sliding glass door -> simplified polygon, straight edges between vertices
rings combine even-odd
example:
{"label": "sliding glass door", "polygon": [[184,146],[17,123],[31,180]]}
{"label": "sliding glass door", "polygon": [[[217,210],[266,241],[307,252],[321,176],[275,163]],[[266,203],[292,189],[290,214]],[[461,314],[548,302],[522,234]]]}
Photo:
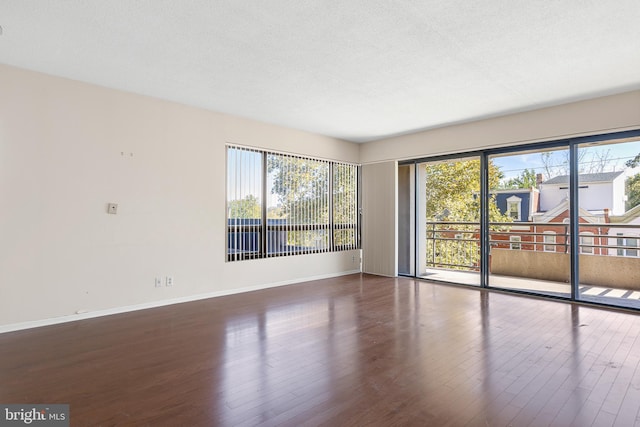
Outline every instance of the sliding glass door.
{"label": "sliding glass door", "polygon": [[488,286],[565,297],[571,297],[570,238],[570,204],[568,187],[570,171],[569,147],[553,148],[502,153],[489,156],[489,192],[488,197],[490,253]]}
{"label": "sliding glass door", "polygon": [[580,211],[579,234],[579,277],[578,298],[585,301],[640,308],[640,137],[628,138],[583,143],[577,146],[578,174],[578,199]]}
{"label": "sliding glass door", "polygon": [[555,141],[518,147],[487,150],[474,153],[403,162],[398,167],[399,273],[432,280],[495,288],[640,309],[640,130],[612,134]]}
{"label": "sliding glass door", "polygon": [[416,208],[416,249],[417,257],[415,265],[418,276],[435,280],[475,285],[480,285],[480,248],[479,244],[480,226],[480,159],[478,156],[420,163],[415,166]]}

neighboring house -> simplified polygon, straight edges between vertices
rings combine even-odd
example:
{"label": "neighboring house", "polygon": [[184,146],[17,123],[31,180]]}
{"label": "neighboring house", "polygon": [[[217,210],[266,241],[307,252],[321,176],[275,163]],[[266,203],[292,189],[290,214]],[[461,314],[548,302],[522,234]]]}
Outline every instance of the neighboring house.
{"label": "neighboring house", "polygon": [[[496,206],[503,215],[508,215],[516,225],[493,225],[490,234],[491,247],[498,249],[505,249],[568,253],[570,249],[569,228],[570,215],[568,195],[568,175],[560,176],[544,181],[539,173],[537,184],[539,188],[496,190],[490,193],[495,199]],[[640,226],[640,205],[625,213],[625,172],[613,172],[579,175],[579,235],[580,254],[591,255],[608,255],[634,257],[640,257],[640,229],[632,226]],[[479,240],[479,230],[469,239]],[[448,238],[463,238],[462,234],[454,236],[452,233]]]}
{"label": "neighboring house", "polygon": [[[534,224],[512,226],[507,233],[496,232],[492,235],[493,247],[550,252],[569,252],[569,202],[568,198],[569,175],[561,175],[543,182],[542,174],[537,176],[539,190],[533,189],[502,190],[494,192],[500,212],[513,218],[514,222],[529,222]],[[579,184],[579,193],[580,253],[601,255],[608,254],[607,249],[598,247],[607,245],[609,232],[609,214],[614,211],[624,213],[625,195],[625,176],[623,171],[592,174],[580,174],[578,178]]]}
{"label": "neighboring house", "polygon": [[531,215],[539,210],[539,200],[540,194],[538,190],[534,188],[518,189],[498,190],[490,192],[490,195],[494,195],[496,204],[500,212],[511,217],[514,222],[524,222],[531,221]]}
{"label": "neighboring house", "polygon": [[[625,211],[625,175],[623,171],[612,172],[589,174],[580,174],[578,178],[579,194],[578,193],[580,207],[590,212],[609,210],[611,215],[622,215]],[[568,200],[569,188],[569,175],[560,175],[543,182],[539,185],[540,193],[540,211],[545,212],[553,209],[564,201]]]}
{"label": "neighboring house", "polygon": [[[569,201],[565,200],[552,209],[546,212],[539,212],[533,215],[533,221],[536,225],[531,226],[531,231],[536,234],[543,234],[535,236],[535,250],[549,252],[569,252]],[[609,229],[609,210],[605,208],[592,212],[580,208],[578,215],[580,225],[579,229],[580,237],[580,254],[607,255],[607,249],[598,246],[607,246]]]}
{"label": "neighboring house", "polygon": [[609,232],[609,243],[610,247],[609,251],[609,255],[631,257],[636,257],[640,256],[640,228],[633,228],[640,226],[640,206],[639,204],[622,215],[610,217],[611,225]]}

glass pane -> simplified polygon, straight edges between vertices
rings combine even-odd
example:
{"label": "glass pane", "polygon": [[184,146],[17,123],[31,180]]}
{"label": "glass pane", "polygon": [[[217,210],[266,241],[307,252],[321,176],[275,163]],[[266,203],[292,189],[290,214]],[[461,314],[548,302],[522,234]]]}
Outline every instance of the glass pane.
{"label": "glass pane", "polygon": [[638,258],[638,239],[640,235],[640,165],[640,139],[607,141],[595,144],[581,144],[578,148],[580,226],[579,285],[579,298],[583,300],[630,307],[640,308],[640,258]]}
{"label": "glass pane", "polygon": [[479,237],[480,203],[479,197],[480,187],[480,160],[476,157],[439,162],[428,162],[417,166],[418,180],[417,196],[418,216],[421,220],[417,221],[418,235],[423,237],[418,243],[418,256],[417,269],[418,275],[429,279],[476,285],[480,285],[480,252]]}
{"label": "glass pane", "polygon": [[490,259],[489,286],[560,296],[570,297],[569,208],[568,189],[569,149],[535,150],[489,157],[489,219]]}
{"label": "glass pane", "polygon": [[262,214],[262,153],[254,150],[236,147],[228,147],[227,152],[227,224],[228,228],[227,239],[227,260],[238,260],[256,257],[260,253],[261,235],[260,230]]}
{"label": "glass pane", "polygon": [[317,252],[329,250],[329,162],[282,154],[267,153],[267,256]]}
{"label": "glass pane", "polygon": [[411,165],[398,165],[398,273],[401,275],[415,275],[415,168],[412,163]]}
{"label": "glass pane", "polygon": [[354,165],[335,163],[333,169],[333,214],[334,232],[333,230],[334,247],[342,249],[353,249],[357,247],[357,233],[358,211],[357,207],[358,201],[357,187],[358,177],[358,168]]}

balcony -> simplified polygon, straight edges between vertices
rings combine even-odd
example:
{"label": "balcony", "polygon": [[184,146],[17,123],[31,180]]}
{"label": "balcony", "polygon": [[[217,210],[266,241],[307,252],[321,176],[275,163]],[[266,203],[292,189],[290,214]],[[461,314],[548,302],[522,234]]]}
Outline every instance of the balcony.
{"label": "balcony", "polygon": [[[570,297],[570,225],[563,223],[520,222],[516,223],[490,223],[489,286],[564,297]],[[604,223],[588,224],[581,223],[579,243],[579,300],[640,308],[640,261],[638,243],[640,239],[640,226]],[[480,248],[478,223],[437,221],[426,223],[425,259],[421,269],[423,278],[465,284],[480,285]]]}

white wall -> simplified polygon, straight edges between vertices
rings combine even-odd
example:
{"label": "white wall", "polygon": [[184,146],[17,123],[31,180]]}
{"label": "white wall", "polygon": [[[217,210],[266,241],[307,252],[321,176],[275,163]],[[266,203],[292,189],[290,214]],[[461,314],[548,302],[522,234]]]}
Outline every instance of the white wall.
{"label": "white wall", "polygon": [[[559,204],[568,199],[569,195],[569,188],[560,189],[561,185],[547,184],[542,184],[540,187],[540,210],[544,212],[551,210]],[[568,187],[568,184],[563,184],[562,187]],[[582,197],[580,201],[584,200]]]}
{"label": "white wall", "polygon": [[[614,198],[613,186],[612,182],[590,183],[582,183],[581,181],[580,186],[585,186],[588,188],[579,188],[579,204],[581,208],[590,211],[600,211],[606,209],[613,210],[616,205]],[[568,200],[569,191],[568,184],[542,184],[540,191],[540,209],[543,211],[551,210],[564,201]],[[625,212],[613,212],[618,215]],[[621,194],[621,200],[624,200]]]}
{"label": "white wall", "polygon": [[[596,211],[609,209],[612,215],[621,215],[625,212],[624,205],[624,177],[622,175],[612,182],[600,182],[594,183],[580,182],[579,185],[586,188],[579,188],[579,201],[580,207],[588,211]],[[559,204],[568,199],[568,184],[542,184],[540,191],[540,209],[543,211],[551,210]]]}
{"label": "white wall", "polygon": [[[588,211],[594,211],[606,209],[614,210],[613,186],[613,182],[603,183],[584,183],[580,182],[579,186],[585,186],[588,188],[579,188],[579,203],[580,207]],[[613,212],[616,214],[621,214],[624,212]]]}
{"label": "white wall", "polygon": [[614,179],[612,186],[612,210],[611,214],[616,215],[622,215],[626,210],[626,199],[625,182],[627,178],[627,174],[623,174]]}
{"label": "white wall", "polygon": [[[230,263],[225,263],[225,143],[229,142],[352,162],[359,161],[359,146],[347,142],[49,76],[0,65],[0,269],[0,328],[9,329],[25,322],[72,316],[78,310],[92,312],[168,301],[340,274],[359,269],[359,251],[352,251]],[[174,287],[154,288],[154,276],[174,277]],[[107,202],[118,203],[118,215],[106,215]]]}

